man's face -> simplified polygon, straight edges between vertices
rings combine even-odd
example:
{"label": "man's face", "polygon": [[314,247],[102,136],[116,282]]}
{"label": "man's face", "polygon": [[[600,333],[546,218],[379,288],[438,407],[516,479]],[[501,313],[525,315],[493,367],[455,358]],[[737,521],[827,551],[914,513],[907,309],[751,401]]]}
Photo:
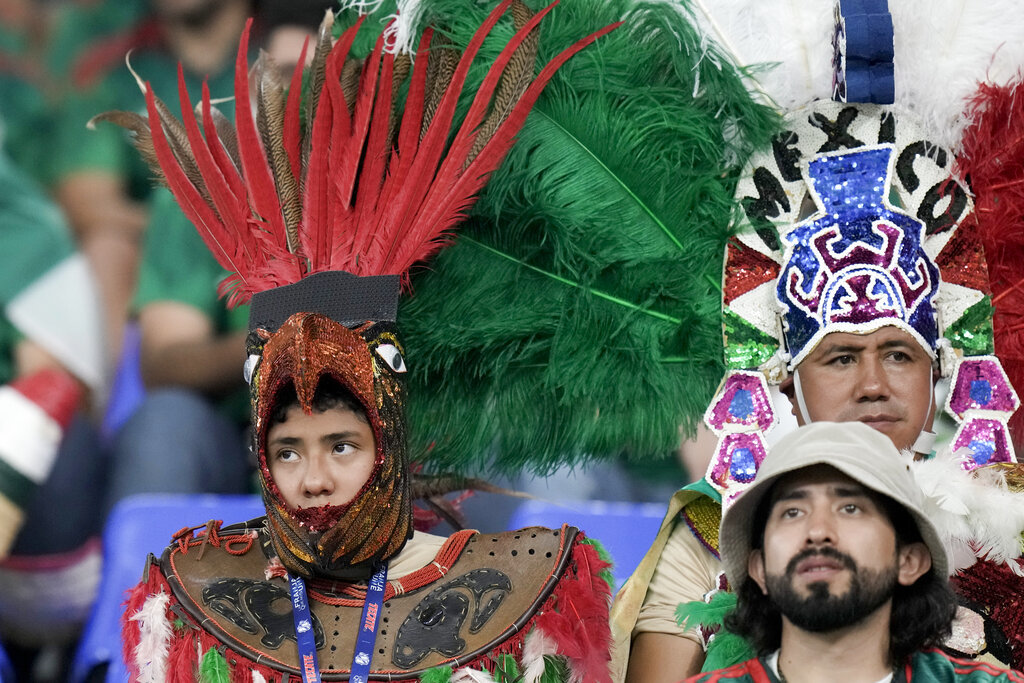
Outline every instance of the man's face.
{"label": "man's face", "polygon": [[898,549],[896,534],[884,508],[863,486],[831,467],[815,466],[784,477],[775,487],[765,527],[763,549],[752,551],[748,566],[750,575],[785,617],[796,626],[808,631],[831,631],[858,623],[890,601],[897,584],[910,585],[930,568],[930,556],[922,543],[913,543]]}
{"label": "man's face", "polygon": [[375,441],[372,429],[365,418],[344,407],[336,407],[308,415],[296,404],[287,410],[285,420],[272,426],[268,431],[266,451],[269,470],[286,503],[293,508],[309,508],[327,505],[343,505],[351,501],[359,492],[372,474],[376,455]]}
{"label": "man's face", "polygon": [[897,327],[887,326],[865,335],[837,332],[826,335],[814,350],[798,367],[799,377],[810,421],[860,421],[888,435],[899,449],[912,447],[923,428],[931,429],[934,403],[931,386],[933,379],[931,358],[911,335]]}

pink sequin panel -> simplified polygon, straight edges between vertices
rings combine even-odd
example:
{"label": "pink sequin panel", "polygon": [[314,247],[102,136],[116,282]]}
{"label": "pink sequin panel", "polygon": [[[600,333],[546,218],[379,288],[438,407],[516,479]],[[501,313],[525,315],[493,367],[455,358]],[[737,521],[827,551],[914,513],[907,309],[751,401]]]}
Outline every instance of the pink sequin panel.
{"label": "pink sequin panel", "polygon": [[949,402],[949,411],[961,420],[968,410],[981,410],[1002,412],[1008,415],[1013,413],[1019,405],[1019,401],[997,359],[993,357],[962,360],[958,366]]}
{"label": "pink sequin panel", "polygon": [[770,429],[775,424],[775,416],[772,403],[764,377],[761,373],[736,371],[728,376],[716,398],[705,414],[705,421],[715,434],[721,434],[729,426],[750,428],[762,431]]}
{"label": "pink sequin panel", "polygon": [[1000,420],[987,418],[970,418],[960,428],[955,435],[952,448],[954,453],[961,455],[964,448],[970,452],[964,457],[962,466],[967,470],[996,463],[1012,463],[1016,461],[1006,424]]}

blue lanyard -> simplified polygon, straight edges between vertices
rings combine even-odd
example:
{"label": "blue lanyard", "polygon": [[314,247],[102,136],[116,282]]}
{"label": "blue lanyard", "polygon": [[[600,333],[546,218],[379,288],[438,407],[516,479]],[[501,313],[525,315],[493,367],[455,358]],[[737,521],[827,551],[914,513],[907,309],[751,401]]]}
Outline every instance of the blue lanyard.
{"label": "blue lanyard", "polygon": [[289,575],[289,580],[293,611],[293,615],[299,658],[300,671],[303,683],[320,683],[321,679],[319,672],[315,636],[306,591],[304,580],[300,577]]}
{"label": "blue lanyard", "polygon": [[[383,563],[374,572],[367,587],[367,591],[349,679],[350,683],[367,683],[373,649],[376,637],[377,624],[384,597],[387,581],[387,563]],[[289,575],[289,580],[302,683],[320,683],[320,678],[314,631],[303,578]]]}
{"label": "blue lanyard", "polygon": [[387,584],[387,572],[388,566],[386,562],[379,565],[373,574],[367,587],[367,591],[349,679],[349,683],[367,683],[373,651],[375,642],[378,620],[384,600],[385,589]]}

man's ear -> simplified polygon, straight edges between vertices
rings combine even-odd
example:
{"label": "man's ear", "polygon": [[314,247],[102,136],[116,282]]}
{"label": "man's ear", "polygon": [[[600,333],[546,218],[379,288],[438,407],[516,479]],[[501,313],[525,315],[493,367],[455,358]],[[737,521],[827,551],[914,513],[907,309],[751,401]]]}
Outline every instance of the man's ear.
{"label": "man's ear", "polygon": [[767,594],[765,579],[765,575],[763,554],[762,550],[753,549],[748,557],[748,574],[760,588],[763,594]]}
{"label": "man's ear", "polygon": [[780,383],[778,388],[780,392],[787,397],[791,405],[791,413],[800,425],[803,425],[795,393],[794,382],[793,376],[790,375]]}
{"label": "man's ear", "polygon": [[909,586],[916,582],[919,578],[928,572],[932,565],[930,552],[924,542],[915,542],[901,547],[898,551],[898,581],[900,585]]}

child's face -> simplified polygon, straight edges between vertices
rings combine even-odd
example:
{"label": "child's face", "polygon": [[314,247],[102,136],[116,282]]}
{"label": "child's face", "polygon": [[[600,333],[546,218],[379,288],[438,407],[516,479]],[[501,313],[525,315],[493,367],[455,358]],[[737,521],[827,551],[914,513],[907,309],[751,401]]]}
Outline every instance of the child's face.
{"label": "child's face", "polygon": [[285,420],[272,426],[268,432],[266,450],[268,468],[286,503],[293,508],[312,508],[328,504],[342,505],[352,501],[372,474],[376,454],[375,441],[372,429],[365,419],[345,407],[337,407],[308,415],[297,405],[287,409]]}

